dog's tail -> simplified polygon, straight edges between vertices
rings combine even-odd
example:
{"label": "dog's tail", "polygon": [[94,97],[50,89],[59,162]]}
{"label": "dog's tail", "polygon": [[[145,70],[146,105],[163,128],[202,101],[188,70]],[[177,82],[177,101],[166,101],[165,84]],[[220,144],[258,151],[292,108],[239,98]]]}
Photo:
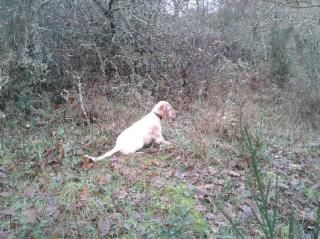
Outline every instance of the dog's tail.
{"label": "dog's tail", "polygon": [[113,149],[98,157],[94,157],[86,155],[83,155],[88,158],[89,158],[95,162],[102,160],[113,155],[113,154],[118,152],[120,150],[115,146]]}

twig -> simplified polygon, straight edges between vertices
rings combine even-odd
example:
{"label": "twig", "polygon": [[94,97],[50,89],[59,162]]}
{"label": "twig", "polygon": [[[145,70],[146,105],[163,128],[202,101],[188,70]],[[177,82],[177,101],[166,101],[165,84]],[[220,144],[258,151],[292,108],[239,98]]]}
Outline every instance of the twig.
{"label": "twig", "polygon": [[297,9],[317,8],[319,8],[320,6],[320,4],[313,4],[309,2],[305,1],[289,2],[285,2],[269,0],[262,0],[263,2],[276,4],[277,5],[281,7],[285,7]]}
{"label": "twig", "polygon": [[77,79],[77,84],[79,96],[79,101],[81,109],[85,118],[85,120],[87,125],[90,125],[90,121],[87,113],[85,109],[83,101],[81,84],[81,79],[84,73],[84,70],[79,76],[78,72],[74,72],[76,73],[74,74],[70,72],[68,73],[71,73],[73,77]]}
{"label": "twig", "polygon": [[88,126],[89,124],[90,126],[90,121],[86,112],[83,102],[83,100],[81,88],[81,84],[80,77],[78,79],[78,85],[79,97],[80,105],[86,120]]}

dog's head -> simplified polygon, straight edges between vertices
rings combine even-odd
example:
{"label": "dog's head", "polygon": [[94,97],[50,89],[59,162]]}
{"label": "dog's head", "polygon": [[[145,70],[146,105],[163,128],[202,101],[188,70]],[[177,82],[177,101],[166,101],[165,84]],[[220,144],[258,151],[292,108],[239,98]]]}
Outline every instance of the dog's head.
{"label": "dog's head", "polygon": [[176,112],[168,102],[164,101],[159,101],[155,106],[152,111],[162,119],[175,119],[176,117]]}

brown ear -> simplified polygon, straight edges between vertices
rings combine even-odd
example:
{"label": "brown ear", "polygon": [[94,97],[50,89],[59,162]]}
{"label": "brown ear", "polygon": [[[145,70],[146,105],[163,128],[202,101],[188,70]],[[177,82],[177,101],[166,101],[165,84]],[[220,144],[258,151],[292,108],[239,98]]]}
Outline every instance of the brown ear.
{"label": "brown ear", "polygon": [[159,114],[160,114],[162,118],[167,118],[167,109],[166,105],[164,105],[162,104],[159,109]]}

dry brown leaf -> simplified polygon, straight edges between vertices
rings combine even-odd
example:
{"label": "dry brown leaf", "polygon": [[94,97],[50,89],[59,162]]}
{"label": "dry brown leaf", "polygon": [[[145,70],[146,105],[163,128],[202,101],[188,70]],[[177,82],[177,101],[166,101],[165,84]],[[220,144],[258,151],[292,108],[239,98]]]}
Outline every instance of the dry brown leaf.
{"label": "dry brown leaf", "polygon": [[234,171],[230,170],[228,173],[229,176],[234,177],[240,177],[241,175],[241,174]]}
{"label": "dry brown leaf", "polygon": [[38,214],[37,210],[33,208],[28,208],[23,211],[24,218],[26,222],[26,223],[35,224],[37,222]]}
{"label": "dry brown leaf", "polygon": [[63,143],[61,138],[58,138],[56,143],[55,145],[56,157],[57,161],[61,161],[64,157],[64,150]]}
{"label": "dry brown leaf", "polygon": [[81,159],[80,163],[80,167],[85,170],[89,170],[95,168],[96,164],[93,160],[84,156],[82,156]]}
{"label": "dry brown leaf", "polygon": [[195,209],[200,212],[204,212],[208,210],[207,209],[204,205],[200,204],[199,204],[195,206]]}
{"label": "dry brown leaf", "polygon": [[100,185],[105,185],[111,182],[112,180],[112,175],[106,174],[102,175],[100,175],[97,179],[97,184]]}
{"label": "dry brown leaf", "polygon": [[216,223],[211,223],[210,225],[210,229],[215,233],[217,233],[219,230],[219,225],[215,224]]}
{"label": "dry brown leaf", "polygon": [[174,175],[174,170],[171,168],[167,169],[165,169],[167,170],[163,173],[165,177],[166,178],[168,178],[166,179],[173,177]]}
{"label": "dry brown leaf", "polygon": [[14,193],[10,192],[0,192],[0,197],[6,198],[12,195]]}
{"label": "dry brown leaf", "polygon": [[195,193],[198,199],[202,200],[206,198],[210,195],[209,189],[210,190],[213,186],[213,184],[202,184],[204,185],[199,185],[195,187],[196,189]]}
{"label": "dry brown leaf", "polygon": [[28,186],[22,194],[23,198],[24,197],[30,198],[34,196],[36,192],[36,188],[33,186]]}
{"label": "dry brown leaf", "polygon": [[82,189],[79,197],[81,201],[87,201],[87,200],[89,197],[89,190],[87,186],[84,186]]}
{"label": "dry brown leaf", "polygon": [[147,199],[147,195],[144,193],[135,193],[137,194],[133,195],[132,199],[131,203],[132,201],[132,205],[138,205],[145,201]]}
{"label": "dry brown leaf", "polygon": [[248,206],[246,205],[242,205],[240,208],[240,209],[237,215],[237,218],[241,220],[246,220],[253,215],[252,209]]}
{"label": "dry brown leaf", "polygon": [[10,216],[11,217],[16,216],[16,213],[14,209],[5,209],[0,211],[0,216]]}
{"label": "dry brown leaf", "polygon": [[10,228],[12,230],[16,230],[19,225],[18,223],[12,222],[11,221]]}
{"label": "dry brown leaf", "polygon": [[128,192],[124,190],[119,191],[115,192],[112,194],[112,196],[114,200],[119,199],[121,200],[122,199],[126,198],[128,194]]}
{"label": "dry brown leaf", "polygon": [[217,169],[211,166],[208,167],[208,172],[210,176],[215,174],[219,171]]}
{"label": "dry brown leaf", "polygon": [[162,164],[160,162],[155,159],[154,158],[151,162],[151,165],[154,166],[159,166]]}
{"label": "dry brown leaf", "polygon": [[9,235],[5,232],[0,230],[0,239],[6,239],[8,236]]}
{"label": "dry brown leaf", "polygon": [[304,221],[306,223],[314,225],[317,223],[316,217],[316,213],[313,211],[309,212],[300,210],[297,214],[298,221],[299,220]]}
{"label": "dry brown leaf", "polygon": [[81,149],[77,149],[76,148],[75,153],[76,156],[80,156],[85,154],[85,151],[84,150],[80,148]]}
{"label": "dry brown leaf", "polygon": [[53,150],[48,147],[45,149],[44,148],[43,157],[48,161],[52,161],[53,159]]}
{"label": "dry brown leaf", "polygon": [[219,179],[215,182],[219,185],[222,185],[223,187],[225,180],[223,179]]}
{"label": "dry brown leaf", "polygon": [[111,229],[113,222],[113,220],[109,218],[105,217],[99,220],[98,227],[101,237],[104,237],[108,235]]}
{"label": "dry brown leaf", "polygon": [[121,165],[118,160],[111,160],[109,164],[109,166],[112,170],[116,171],[120,169],[121,169]]}
{"label": "dry brown leaf", "polygon": [[153,181],[158,179],[159,177],[160,179],[160,176],[158,172],[153,172],[149,173],[146,177],[149,179],[147,180]]}
{"label": "dry brown leaf", "polygon": [[87,200],[89,196],[89,191],[87,187],[85,186],[84,186],[81,191],[79,197],[79,199],[76,203],[75,207],[78,208],[82,208],[84,207]]}
{"label": "dry brown leaf", "polygon": [[63,160],[64,156],[64,150],[62,140],[59,138],[54,146],[54,148],[52,149],[49,147],[45,148],[43,152],[43,156],[46,160],[46,164],[50,164],[51,165],[59,163]]}
{"label": "dry brown leaf", "polygon": [[57,134],[57,133],[56,129],[52,128],[50,130],[50,136],[53,137]]}
{"label": "dry brown leaf", "polygon": [[56,219],[59,217],[64,210],[64,206],[62,205],[48,205],[46,208],[46,212],[47,212],[49,216],[51,216]]}

